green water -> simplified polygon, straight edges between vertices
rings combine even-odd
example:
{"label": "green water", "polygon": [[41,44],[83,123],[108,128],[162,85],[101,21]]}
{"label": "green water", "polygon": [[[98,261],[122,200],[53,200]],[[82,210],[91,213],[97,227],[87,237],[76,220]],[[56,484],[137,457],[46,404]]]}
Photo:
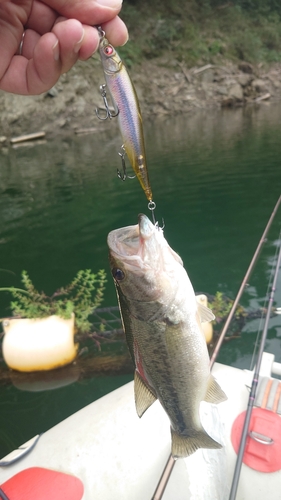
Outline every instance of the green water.
{"label": "green water", "polygon": [[[234,299],[268,219],[281,192],[281,176],[280,105],[262,106],[252,108],[201,113],[145,122],[145,132],[150,178],[157,208],[157,219],[165,221],[165,235],[170,244],[181,256],[195,289],[213,294],[219,290]],[[0,152],[0,269],[0,286],[20,286],[20,270],[27,269],[37,288],[49,293],[68,283],[79,269],[90,268],[95,271],[103,267],[108,273],[108,281],[103,306],[116,306],[115,290],[109,274],[106,239],[108,232],[115,228],[137,223],[137,215],[141,212],[149,214],[146,200],[136,179],[122,182],[116,177],[116,168],[120,166],[117,153],[121,144],[116,126],[112,120],[104,132],[49,142],[31,147],[23,147]],[[112,376],[82,377],[65,387],[33,393],[0,381],[0,457],[9,451],[35,434],[44,431],[73,412],[131,379],[132,373]],[[243,305],[255,309],[264,304],[270,271],[279,237],[281,214],[280,209],[242,301]],[[250,367],[259,320],[253,320],[247,324],[239,338],[224,345],[219,360],[240,367]],[[272,319],[266,349],[275,353],[277,361],[281,361],[281,316]],[[7,314],[8,296],[0,294],[0,317]],[[276,296],[281,306],[281,278]]]}

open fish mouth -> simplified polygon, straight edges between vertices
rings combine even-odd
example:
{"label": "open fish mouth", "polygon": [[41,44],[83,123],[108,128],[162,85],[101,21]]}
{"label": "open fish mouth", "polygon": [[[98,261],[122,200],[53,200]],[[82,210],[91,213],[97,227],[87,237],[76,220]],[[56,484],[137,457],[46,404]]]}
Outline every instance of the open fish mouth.
{"label": "open fish mouth", "polygon": [[[139,273],[146,269],[151,267],[151,264],[157,257],[158,237],[163,238],[158,232],[163,232],[153,225],[146,215],[141,214],[138,216],[139,222],[137,225],[121,228],[111,231],[108,236],[108,245],[110,249],[110,253],[113,258],[120,261],[129,269],[134,272]],[[151,259],[151,253],[153,253],[153,259]]]}
{"label": "open fish mouth", "polygon": [[113,259],[121,261],[128,269],[138,274],[149,269],[159,270],[167,265],[166,258],[168,254],[183,267],[183,262],[179,255],[169,246],[164,237],[162,229],[152,223],[147,216],[143,214],[139,214],[138,218],[139,222],[137,225],[120,228],[110,232],[107,240],[111,256]]}
{"label": "open fish mouth", "polygon": [[137,254],[140,246],[139,229],[139,225],[135,225],[117,229],[110,232],[108,236],[108,245],[110,249],[111,253],[113,253],[116,258],[124,258],[133,256]]}
{"label": "open fish mouth", "polygon": [[110,250],[114,253],[116,257],[123,258],[134,256],[138,256],[142,245],[142,242],[152,236],[156,229],[155,227],[145,215],[141,214],[139,216],[139,224],[133,226],[129,226],[111,231],[108,236],[108,243]]}

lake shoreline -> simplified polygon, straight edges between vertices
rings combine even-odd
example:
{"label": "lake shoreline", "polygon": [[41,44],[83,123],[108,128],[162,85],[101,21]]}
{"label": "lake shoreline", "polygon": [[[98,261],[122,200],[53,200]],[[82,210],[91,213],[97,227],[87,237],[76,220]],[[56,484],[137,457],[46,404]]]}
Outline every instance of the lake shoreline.
{"label": "lake shoreline", "polygon": [[[263,65],[254,66],[246,62],[234,63],[227,61],[220,65],[209,64],[199,67],[188,68],[182,63],[162,57],[155,60],[149,60],[129,72],[135,84],[144,118],[149,117],[193,113],[200,110],[227,108],[235,108],[251,104],[258,105],[269,102],[279,101],[281,96],[281,64]],[[99,60],[97,55],[85,62],[78,62],[70,72],[62,76],[56,86],[46,93],[38,96],[21,96],[0,92],[0,101],[1,118],[0,127],[0,144],[5,145],[12,137],[43,131],[47,138],[69,135],[76,133],[93,133],[104,130],[107,125],[96,117],[95,109],[102,105],[102,98],[99,92],[99,87],[104,81]]]}

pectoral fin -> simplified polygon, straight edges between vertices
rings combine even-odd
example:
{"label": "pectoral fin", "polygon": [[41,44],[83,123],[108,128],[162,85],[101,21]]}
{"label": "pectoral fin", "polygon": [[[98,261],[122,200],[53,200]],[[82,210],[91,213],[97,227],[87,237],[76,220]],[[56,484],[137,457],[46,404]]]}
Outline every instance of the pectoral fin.
{"label": "pectoral fin", "polygon": [[144,413],[154,402],[157,398],[151,389],[145,382],[141,377],[137,371],[135,371],[134,380],[134,388],[135,400],[136,410],[139,417],[141,417]]}
{"label": "pectoral fin", "polygon": [[216,404],[220,403],[226,400],[228,398],[227,397],[224,392],[216,381],[212,374],[210,374],[209,381],[209,382],[206,395],[204,399],[205,402]]}
{"label": "pectoral fin", "polygon": [[211,310],[209,308],[198,302],[198,312],[200,317],[201,323],[204,322],[209,322],[215,320],[215,317]]}

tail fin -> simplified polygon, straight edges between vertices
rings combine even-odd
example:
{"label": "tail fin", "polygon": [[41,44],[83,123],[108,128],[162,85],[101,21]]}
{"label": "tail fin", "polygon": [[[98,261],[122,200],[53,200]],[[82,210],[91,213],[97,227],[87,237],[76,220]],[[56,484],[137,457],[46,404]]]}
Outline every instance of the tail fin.
{"label": "tail fin", "polygon": [[175,458],[181,458],[186,457],[190,455],[200,448],[220,449],[223,446],[217,442],[208,435],[203,429],[198,431],[192,436],[182,436],[178,434],[171,428],[172,444],[172,456]]}

